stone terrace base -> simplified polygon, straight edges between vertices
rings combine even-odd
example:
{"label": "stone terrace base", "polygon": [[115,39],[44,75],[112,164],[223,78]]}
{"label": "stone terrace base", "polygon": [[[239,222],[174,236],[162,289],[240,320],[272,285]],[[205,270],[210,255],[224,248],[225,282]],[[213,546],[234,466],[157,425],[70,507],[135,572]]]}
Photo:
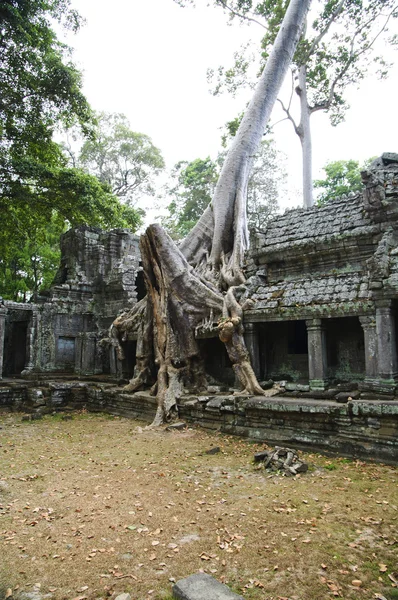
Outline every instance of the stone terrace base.
{"label": "stone terrace base", "polygon": [[[215,395],[211,396],[185,396],[179,404],[179,417],[189,423],[208,429],[244,437],[253,441],[284,445],[361,458],[398,463],[398,400],[351,400],[343,404],[330,400],[276,397],[252,397],[236,395]],[[3,380],[0,384],[0,411],[21,411],[46,414],[55,411],[71,411],[85,409],[92,412],[104,412],[125,417],[136,418],[151,422],[156,412],[156,400],[146,392],[128,393],[110,383],[95,381],[10,381]]]}

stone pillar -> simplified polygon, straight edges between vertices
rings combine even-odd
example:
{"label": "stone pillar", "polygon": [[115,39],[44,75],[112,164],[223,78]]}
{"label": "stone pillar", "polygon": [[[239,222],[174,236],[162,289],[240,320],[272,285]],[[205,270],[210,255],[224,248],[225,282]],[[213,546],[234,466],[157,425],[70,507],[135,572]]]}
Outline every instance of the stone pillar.
{"label": "stone pillar", "polygon": [[[5,318],[7,313],[7,309],[5,307],[1,306],[0,307],[0,379],[2,379],[3,366],[4,350],[5,327]],[[0,303],[2,299],[0,297]]]}
{"label": "stone pillar", "polygon": [[382,379],[384,385],[390,385],[394,388],[398,370],[397,365],[397,356],[394,313],[391,306],[378,306],[376,309],[376,325],[377,347],[377,376]]}
{"label": "stone pillar", "polygon": [[255,323],[248,322],[244,324],[244,337],[247,349],[250,355],[251,363],[255,374],[258,379],[261,372],[260,363],[259,340],[258,329]]}
{"label": "stone pillar", "polygon": [[96,373],[96,345],[97,335],[92,332],[86,332],[79,335],[77,339],[77,346],[75,371],[85,375],[90,375]]}
{"label": "stone pillar", "polygon": [[35,358],[35,353],[37,325],[37,315],[35,311],[32,311],[28,326],[26,345],[26,359],[24,368],[21,374],[26,375],[30,373],[34,370]]}
{"label": "stone pillar", "polygon": [[377,376],[377,346],[376,323],[375,316],[360,316],[359,320],[363,329],[364,335],[365,359],[365,384],[373,384],[375,379]]}
{"label": "stone pillar", "polygon": [[324,328],[321,319],[312,319],[306,321],[308,340],[309,381],[311,391],[312,390],[325,390],[327,383],[327,378],[326,373],[327,369],[326,346],[326,337]]}
{"label": "stone pillar", "polygon": [[110,357],[110,373],[115,376],[122,379],[123,375],[122,363],[119,359],[117,355],[117,350],[116,352],[117,344],[115,343],[111,343],[109,347]]}

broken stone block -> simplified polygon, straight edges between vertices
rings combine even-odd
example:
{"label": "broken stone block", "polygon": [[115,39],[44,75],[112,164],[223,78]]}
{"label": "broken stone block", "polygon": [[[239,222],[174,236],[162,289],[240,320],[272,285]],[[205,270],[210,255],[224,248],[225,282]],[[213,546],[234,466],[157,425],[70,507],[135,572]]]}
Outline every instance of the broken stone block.
{"label": "broken stone block", "polygon": [[178,422],[170,425],[166,428],[169,432],[170,431],[182,430],[186,428],[186,423],[184,422]]}
{"label": "broken stone block", "polygon": [[348,401],[349,394],[348,394],[345,392],[340,392],[342,393],[338,393],[335,398],[337,403],[347,403]]}
{"label": "broken stone block", "polygon": [[207,392],[210,394],[216,394],[221,392],[221,388],[220,386],[212,385],[207,387]]}
{"label": "broken stone block", "polygon": [[206,451],[205,453],[209,455],[213,455],[219,453],[221,451],[220,448],[221,447],[215,447]]}
{"label": "broken stone block", "polygon": [[335,398],[337,402],[341,403],[345,403],[351,400],[355,400],[360,398],[360,393],[357,389],[349,392],[341,392],[337,394]]}
{"label": "broken stone block", "polygon": [[254,454],[254,462],[261,462],[265,460],[269,457],[269,452],[267,451],[263,451]]}
{"label": "broken stone block", "polygon": [[178,581],[173,587],[173,597],[178,600],[243,600],[243,596],[238,595],[230,590],[227,586],[221,583],[211,576],[204,573],[197,573]]}

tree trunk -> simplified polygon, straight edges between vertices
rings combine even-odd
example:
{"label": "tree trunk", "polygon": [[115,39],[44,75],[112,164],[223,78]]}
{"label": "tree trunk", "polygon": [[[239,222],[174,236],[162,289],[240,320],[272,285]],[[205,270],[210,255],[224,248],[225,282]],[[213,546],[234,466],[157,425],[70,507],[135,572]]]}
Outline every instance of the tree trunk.
{"label": "tree trunk", "polygon": [[[197,224],[181,245],[181,249],[189,262],[197,267],[208,256],[206,275],[217,281],[221,273],[221,283],[227,287],[244,282],[242,271],[243,255],[248,246],[248,240],[246,214],[246,191],[252,160],[260,142],[281,86],[293,57],[309,5],[309,0],[291,0],[280,29],[261,77],[258,82],[253,96],[226,157],[216,188],[211,207],[206,210]],[[202,243],[198,248],[198,242],[204,233]],[[213,211],[213,221],[210,215]]]}
{"label": "tree trunk", "polygon": [[299,69],[299,82],[296,91],[300,99],[300,123],[297,129],[302,149],[302,163],[303,185],[303,201],[304,207],[308,208],[314,205],[313,190],[312,165],[312,140],[310,122],[311,111],[308,102],[307,94],[306,71],[306,66],[302,65]]}
{"label": "tree trunk", "polygon": [[141,250],[147,293],[146,299],[114,321],[110,335],[127,339],[132,330],[139,331],[136,374],[127,389],[133,391],[151,383],[157,369],[157,380],[152,389],[157,396],[158,408],[154,424],[159,424],[170,419],[176,408],[176,401],[186,389],[197,392],[207,387],[203,362],[196,339],[196,332],[201,329],[214,329],[218,321],[219,337],[224,343],[244,393],[258,395],[263,393],[251,366],[243,335],[243,310],[251,306],[249,302],[239,303],[244,291],[243,258],[248,245],[246,214],[246,194],[251,165],[278,93],[293,56],[310,0],[291,0],[271,54],[223,166],[211,205],[206,209],[196,225],[178,248],[159,225],[151,225],[141,239]]}

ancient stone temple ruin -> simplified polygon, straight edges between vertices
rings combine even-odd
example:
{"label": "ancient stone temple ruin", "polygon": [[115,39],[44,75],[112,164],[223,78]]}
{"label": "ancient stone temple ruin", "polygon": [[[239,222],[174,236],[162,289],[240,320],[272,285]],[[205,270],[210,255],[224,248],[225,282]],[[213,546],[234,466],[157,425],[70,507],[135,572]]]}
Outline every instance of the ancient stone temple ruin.
{"label": "ancient stone temple ruin", "polygon": [[398,302],[398,155],[384,154],[363,177],[366,187],[364,192],[333,200],[324,207],[290,211],[272,221],[265,232],[258,235],[248,261],[247,272],[249,279],[248,295],[255,301],[255,308],[245,314],[245,326],[255,368],[260,377],[267,377],[307,383],[310,390],[321,390],[340,382],[358,382],[361,388],[386,392],[394,390],[398,373],[396,330]]}
{"label": "ancient stone temple ruin", "polygon": [[[363,174],[364,192],[330,200],[324,207],[291,210],[272,220],[266,230],[256,236],[247,259],[245,297],[254,300],[254,306],[244,313],[245,338],[258,380],[279,382],[279,395],[269,398],[232,396],[234,377],[225,349],[215,330],[199,340],[211,386],[202,398],[184,398],[179,405],[180,416],[189,421],[258,439],[285,441],[398,460],[397,342],[398,306],[398,154],[386,153]],[[34,304],[22,304],[0,301],[0,363],[3,382],[0,388],[0,407],[32,407],[32,389],[40,389],[47,399],[35,406],[44,409],[86,406],[91,409],[152,418],[156,402],[146,393],[127,394],[116,384],[133,377],[136,343],[135,334],[121,341],[124,357],[120,361],[116,343],[108,335],[109,326],[120,311],[130,307],[146,294],[140,262],[138,238],[124,229],[105,233],[93,228],[82,227],[68,232],[61,239],[62,259],[60,268],[49,293]],[[43,382],[47,377],[56,392],[66,379],[70,388],[58,395],[43,391]],[[17,383],[22,390],[21,377],[26,381],[28,392],[12,392]],[[79,395],[73,391],[79,385]]]}
{"label": "ancient stone temple ruin", "polygon": [[27,375],[36,373],[93,374],[112,374],[129,377],[134,367],[134,346],[126,348],[126,361],[122,364],[117,364],[113,350],[100,345],[101,339],[107,335],[107,330],[118,312],[144,295],[145,291],[139,264],[140,258],[137,237],[126,230],[114,230],[106,233],[91,227],[81,227],[69,231],[61,237],[61,264],[49,293],[39,298],[37,303],[24,304],[6,301],[0,304],[0,361],[3,376]]}

